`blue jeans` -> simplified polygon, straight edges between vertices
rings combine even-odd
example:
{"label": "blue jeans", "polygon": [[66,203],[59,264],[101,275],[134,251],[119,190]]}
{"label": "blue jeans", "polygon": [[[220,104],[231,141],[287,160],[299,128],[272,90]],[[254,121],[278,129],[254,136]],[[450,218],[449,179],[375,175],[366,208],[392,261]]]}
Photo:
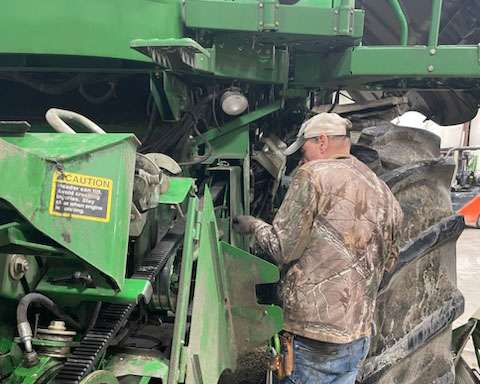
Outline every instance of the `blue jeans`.
{"label": "blue jeans", "polygon": [[347,344],[339,344],[325,343],[296,336],[294,336],[294,371],[291,376],[275,383],[283,384],[354,384],[360,363],[364,360],[367,355],[369,348],[369,337],[364,337]]}

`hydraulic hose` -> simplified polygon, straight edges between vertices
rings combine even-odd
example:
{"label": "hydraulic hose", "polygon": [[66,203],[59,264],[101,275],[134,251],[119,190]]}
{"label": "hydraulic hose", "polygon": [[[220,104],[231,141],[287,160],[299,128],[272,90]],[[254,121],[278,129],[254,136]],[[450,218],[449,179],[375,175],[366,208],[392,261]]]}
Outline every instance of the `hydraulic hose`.
{"label": "hydraulic hose", "polygon": [[73,134],[77,133],[64,121],[71,121],[79,123],[90,131],[96,133],[105,134],[105,131],[92,121],[84,116],[74,112],[55,108],[52,108],[47,111],[46,115],[46,119],[49,124],[58,132],[63,133]]}
{"label": "hydraulic hose", "polygon": [[83,330],[80,324],[62,311],[51,299],[39,293],[29,293],[21,299],[17,307],[17,327],[21,342],[25,345],[25,353],[28,360],[33,366],[37,361],[36,354],[32,346],[32,339],[33,335],[31,327],[28,321],[28,310],[31,303],[36,303],[41,305],[50,311],[58,318],[63,320],[77,330]]}

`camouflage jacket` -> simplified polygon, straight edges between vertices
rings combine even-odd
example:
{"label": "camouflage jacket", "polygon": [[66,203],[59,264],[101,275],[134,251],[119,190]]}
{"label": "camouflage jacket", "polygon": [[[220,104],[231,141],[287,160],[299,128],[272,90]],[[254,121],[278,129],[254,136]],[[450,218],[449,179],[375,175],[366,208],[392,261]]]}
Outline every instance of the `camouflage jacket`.
{"label": "camouflage jacket", "polygon": [[281,268],[282,276],[280,292],[285,314],[285,329],[289,332],[320,341],[335,343],[347,343],[370,334],[377,292],[385,270],[393,267],[398,255],[397,234],[403,215],[399,204],[389,189],[368,167],[352,156],[308,162],[299,168],[295,175],[285,198],[271,225],[255,218],[254,235],[259,245],[275,259]]}

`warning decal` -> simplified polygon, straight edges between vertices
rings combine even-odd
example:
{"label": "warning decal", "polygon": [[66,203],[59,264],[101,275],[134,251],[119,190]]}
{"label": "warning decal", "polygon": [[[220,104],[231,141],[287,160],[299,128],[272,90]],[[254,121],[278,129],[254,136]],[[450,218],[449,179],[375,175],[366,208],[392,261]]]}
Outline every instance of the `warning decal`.
{"label": "warning decal", "polygon": [[110,222],[110,214],[112,187],[113,183],[111,179],[68,172],[55,172],[53,176],[49,209],[51,215],[103,222]]}

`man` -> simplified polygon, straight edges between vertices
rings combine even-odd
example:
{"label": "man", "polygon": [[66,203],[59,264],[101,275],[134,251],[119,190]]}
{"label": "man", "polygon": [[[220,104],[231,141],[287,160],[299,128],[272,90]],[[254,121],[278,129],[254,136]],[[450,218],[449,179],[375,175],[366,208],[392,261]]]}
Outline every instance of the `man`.
{"label": "man", "polygon": [[280,383],[339,384],[354,383],[358,368],[367,355],[377,292],[384,272],[392,267],[398,255],[395,238],[402,218],[401,208],[388,187],[365,165],[350,155],[350,140],[346,132],[351,126],[350,121],[332,113],[321,113],[305,122],[299,132],[296,140],[285,152],[288,156],[302,147],[303,155],[302,165],[296,172],[283,202],[271,225],[250,216],[238,216],[233,227],[240,232],[253,234],[257,242],[280,266],[282,277],[280,288],[285,318],[285,331],[294,336],[294,372]]}

